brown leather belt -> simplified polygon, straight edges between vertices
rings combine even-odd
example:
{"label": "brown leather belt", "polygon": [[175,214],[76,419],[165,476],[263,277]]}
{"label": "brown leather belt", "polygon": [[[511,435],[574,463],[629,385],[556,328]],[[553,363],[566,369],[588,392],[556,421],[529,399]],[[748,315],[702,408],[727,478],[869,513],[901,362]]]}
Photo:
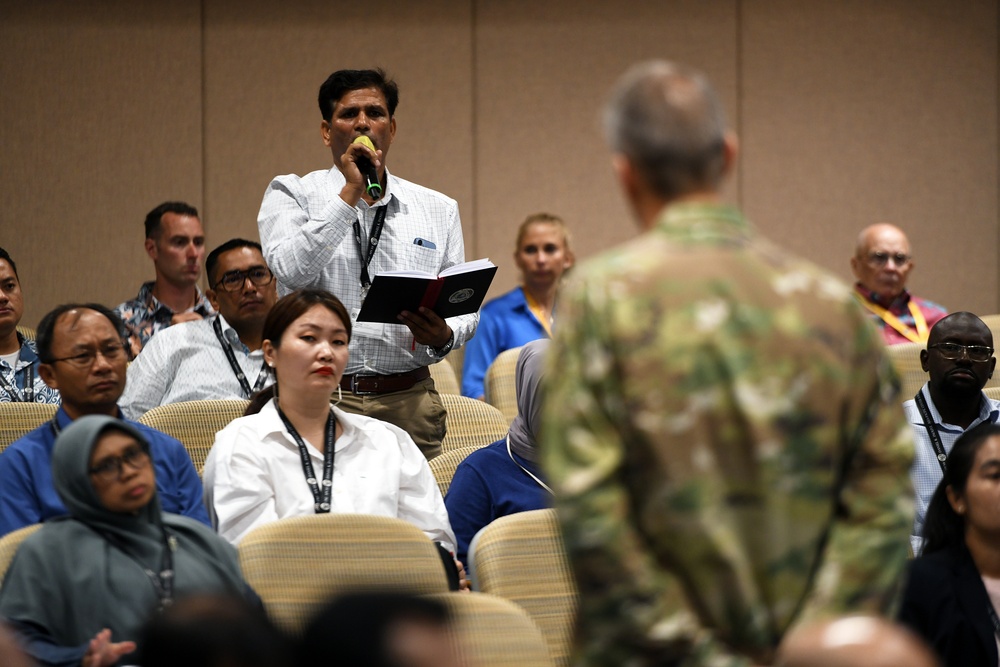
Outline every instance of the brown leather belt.
{"label": "brown leather belt", "polygon": [[343,375],[340,385],[341,389],[357,395],[372,395],[383,394],[407,390],[419,382],[431,376],[427,366],[407,372],[385,375],[360,373],[352,375]]}

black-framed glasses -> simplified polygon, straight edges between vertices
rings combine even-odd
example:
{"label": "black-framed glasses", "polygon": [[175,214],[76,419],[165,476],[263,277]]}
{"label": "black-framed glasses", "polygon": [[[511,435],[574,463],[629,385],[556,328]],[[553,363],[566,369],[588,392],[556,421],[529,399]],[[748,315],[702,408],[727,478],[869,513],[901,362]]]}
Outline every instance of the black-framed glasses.
{"label": "black-framed glasses", "polygon": [[121,455],[106,457],[89,469],[90,474],[105,482],[111,482],[120,479],[125,465],[137,471],[145,468],[150,462],[149,454],[140,446],[136,445],[127,448]]}
{"label": "black-framed glasses", "polygon": [[868,264],[874,267],[880,268],[885,266],[888,262],[891,259],[897,267],[903,267],[910,263],[912,256],[903,253],[870,252],[867,257]]}
{"label": "black-framed glasses", "polygon": [[224,291],[233,292],[241,290],[245,284],[245,280],[249,279],[255,286],[262,287],[271,283],[274,278],[273,273],[266,267],[254,267],[245,271],[239,270],[235,270],[225,273],[217,283],[212,287],[216,289],[221,286]]}
{"label": "black-framed glasses", "polygon": [[969,345],[965,345],[954,343],[940,343],[928,346],[929,349],[936,349],[943,358],[949,360],[957,360],[961,358],[964,351],[970,360],[976,362],[986,362],[991,358],[994,352],[994,348],[983,346]]}
{"label": "black-framed glasses", "polygon": [[92,349],[73,356],[52,359],[50,363],[61,362],[65,362],[81,369],[86,369],[91,367],[99,355],[103,356],[107,361],[115,361],[123,357],[125,353],[124,346],[119,343],[105,346],[99,349]]}

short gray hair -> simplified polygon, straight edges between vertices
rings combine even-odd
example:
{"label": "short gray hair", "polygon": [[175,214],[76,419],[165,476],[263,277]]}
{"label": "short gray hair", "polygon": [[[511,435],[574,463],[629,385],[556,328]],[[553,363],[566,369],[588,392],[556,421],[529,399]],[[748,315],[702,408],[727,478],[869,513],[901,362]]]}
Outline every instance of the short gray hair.
{"label": "short gray hair", "polygon": [[634,65],[619,80],[613,90],[605,111],[605,127],[609,143],[615,152],[623,154],[639,171],[658,195],[668,200],[693,192],[719,189],[725,165],[724,148],[726,125],[721,105],[710,83],[701,73],[667,61],[657,60]]}

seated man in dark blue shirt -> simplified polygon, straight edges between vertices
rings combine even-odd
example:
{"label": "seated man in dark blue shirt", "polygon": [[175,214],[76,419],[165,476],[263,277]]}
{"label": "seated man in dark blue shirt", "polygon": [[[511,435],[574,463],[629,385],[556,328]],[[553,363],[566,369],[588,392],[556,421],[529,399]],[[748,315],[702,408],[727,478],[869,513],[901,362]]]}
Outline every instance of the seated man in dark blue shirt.
{"label": "seated man in dark blue shirt", "polygon": [[[41,361],[39,373],[48,386],[61,392],[63,403],[53,419],[11,444],[0,457],[0,535],[67,513],[53,486],[50,459],[56,436],[60,430],[78,417],[91,414],[102,414],[121,417],[117,402],[125,387],[127,355],[123,345],[121,321],[111,310],[96,304],[70,304],[57,307],[42,319],[37,334],[38,355]],[[202,500],[202,485],[189,456],[180,442],[160,432],[140,424],[133,423],[149,440],[159,494],[164,511],[188,516],[210,525]]]}

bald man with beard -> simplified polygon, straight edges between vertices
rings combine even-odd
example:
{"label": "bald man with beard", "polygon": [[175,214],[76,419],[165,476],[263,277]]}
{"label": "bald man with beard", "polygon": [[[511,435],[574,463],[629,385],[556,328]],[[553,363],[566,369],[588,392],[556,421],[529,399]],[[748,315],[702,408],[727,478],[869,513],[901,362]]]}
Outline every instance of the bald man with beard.
{"label": "bald man with beard", "polygon": [[935,303],[912,296],[906,288],[907,278],[914,265],[907,236],[897,227],[887,223],[878,223],[865,228],[858,236],[855,256],[851,258],[851,267],[856,278],[855,295],[880,330],[884,341],[888,345],[909,342],[926,342],[930,328],[947,314],[947,310]]}

